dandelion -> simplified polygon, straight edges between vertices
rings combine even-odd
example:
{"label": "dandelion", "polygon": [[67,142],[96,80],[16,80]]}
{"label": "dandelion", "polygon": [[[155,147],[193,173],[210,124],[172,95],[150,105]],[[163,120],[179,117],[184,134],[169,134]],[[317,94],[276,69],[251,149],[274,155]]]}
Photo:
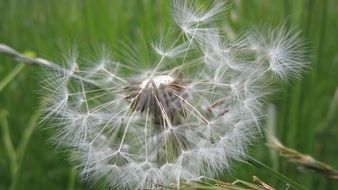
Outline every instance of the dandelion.
{"label": "dandelion", "polygon": [[[274,78],[285,80],[289,77],[299,77],[300,73],[306,66],[303,56],[302,43],[298,41],[298,33],[289,32],[283,27],[276,30],[269,30],[268,36],[254,30],[234,43],[224,38],[223,30],[214,23],[227,8],[226,4],[219,2],[209,5],[199,5],[190,1],[173,0],[172,5],[172,16],[177,29],[173,35],[152,44],[153,54],[158,57],[150,63],[140,64],[135,57],[126,58],[131,64],[123,63],[124,60],[115,61],[106,49],[102,50],[103,54],[96,60],[80,57],[76,50],[69,52],[64,61],[64,66],[52,66],[46,76],[45,87],[48,93],[45,118],[58,132],[54,139],[58,144],[69,148],[73,159],[78,162],[81,174],[86,180],[102,181],[103,178],[111,189],[135,189],[154,188],[159,184],[175,184],[179,187],[180,182],[200,179],[202,176],[215,177],[223,171],[231,172],[231,161],[245,159],[246,146],[260,134],[259,125],[266,97],[271,93],[270,84]],[[134,56],[139,54],[130,49],[128,53]],[[144,64],[152,67],[142,68]]]}

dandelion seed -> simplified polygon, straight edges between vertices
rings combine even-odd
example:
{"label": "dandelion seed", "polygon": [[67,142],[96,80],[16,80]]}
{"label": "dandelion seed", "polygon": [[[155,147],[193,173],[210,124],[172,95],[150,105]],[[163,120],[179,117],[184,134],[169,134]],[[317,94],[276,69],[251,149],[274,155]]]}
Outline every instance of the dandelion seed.
{"label": "dandelion seed", "polygon": [[[221,2],[206,6],[200,6],[190,1],[173,0],[172,5],[172,16],[179,29],[179,34],[173,39],[152,43],[153,53],[159,58],[150,64],[151,69],[138,65],[140,52],[133,52],[135,47],[125,50],[126,55],[132,55],[116,62],[106,50],[102,51],[103,55],[97,59],[84,59],[78,54],[76,49],[64,56],[64,70],[54,66],[47,72],[44,89],[49,92],[45,118],[57,131],[55,142],[71,149],[73,159],[79,163],[79,168],[84,179],[98,181],[105,180],[111,189],[133,189],[156,188],[157,184],[176,183],[179,188],[179,182],[199,179],[203,176],[213,177],[224,171],[231,172],[231,163],[235,160],[245,159],[246,147],[260,132],[259,126],[265,99],[271,92],[269,76],[275,76],[284,80],[291,77],[299,77],[304,67],[302,43],[298,42],[298,33],[289,32],[284,28],[277,30],[269,30],[269,35],[264,35],[257,30],[244,37],[238,42],[229,42],[214,22],[227,7]],[[130,61],[132,65],[124,64],[125,60]]]}
{"label": "dandelion seed", "polygon": [[296,78],[300,78],[300,73],[308,68],[307,64],[305,61],[305,56],[306,50],[302,41],[300,37],[300,33],[292,30],[287,30],[284,25],[276,29],[265,29],[269,32],[263,32],[259,29],[253,29],[253,33],[249,34],[249,43],[256,52],[257,50],[257,56],[260,62],[266,61],[269,65],[267,69],[271,71],[274,75],[280,79],[285,80],[290,77]]}

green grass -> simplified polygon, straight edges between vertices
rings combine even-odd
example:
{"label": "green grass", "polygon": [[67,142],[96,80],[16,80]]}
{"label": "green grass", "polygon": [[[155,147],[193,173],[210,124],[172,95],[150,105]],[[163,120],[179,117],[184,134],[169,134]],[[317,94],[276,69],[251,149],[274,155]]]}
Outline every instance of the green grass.
{"label": "green grass", "polygon": [[[338,154],[337,97],[333,100],[334,94],[338,86],[338,0],[254,0],[233,1],[233,7],[231,16],[223,20],[237,32],[243,32],[249,25],[266,23],[276,25],[285,21],[288,27],[296,27],[302,31],[304,37],[308,42],[311,68],[301,81],[293,81],[275,96],[275,111],[276,121],[271,124],[275,129],[276,135],[285,145],[304,153],[308,154],[338,169]],[[104,44],[118,48],[119,42],[126,39],[141,47],[143,42],[158,36],[161,26],[168,27],[170,23],[168,2],[152,0],[57,0],[1,0],[0,5],[0,43],[5,43],[22,52],[29,50],[42,57],[46,57],[53,60],[59,53],[58,43],[63,44],[77,44],[81,47],[87,47],[93,44]],[[42,69],[34,66],[20,66],[10,58],[0,55],[0,108],[1,114],[0,171],[0,189],[62,189],[96,189],[91,186],[80,181],[67,158],[67,154],[56,150],[48,140],[55,132],[45,126],[34,127],[37,112],[41,98],[39,82]],[[296,165],[288,163],[282,159],[272,157],[263,140],[250,147],[251,154],[258,160],[270,166],[292,179],[311,189],[338,189],[338,182],[329,181],[319,176],[315,173],[300,169]],[[256,175],[265,182],[280,189],[285,189],[285,184],[268,173],[264,170],[241,163],[236,163],[231,177],[226,178],[230,180],[237,178],[251,181],[252,176]],[[11,141],[11,145],[5,144]]]}

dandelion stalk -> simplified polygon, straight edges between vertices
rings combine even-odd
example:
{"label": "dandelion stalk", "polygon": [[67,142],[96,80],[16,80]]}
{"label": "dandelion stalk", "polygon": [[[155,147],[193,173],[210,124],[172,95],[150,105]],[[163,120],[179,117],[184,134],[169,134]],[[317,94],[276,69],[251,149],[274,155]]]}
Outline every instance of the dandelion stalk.
{"label": "dandelion stalk", "polygon": [[67,190],[73,190],[75,189],[76,177],[76,169],[75,167],[71,167],[70,171],[69,172],[69,178]]}

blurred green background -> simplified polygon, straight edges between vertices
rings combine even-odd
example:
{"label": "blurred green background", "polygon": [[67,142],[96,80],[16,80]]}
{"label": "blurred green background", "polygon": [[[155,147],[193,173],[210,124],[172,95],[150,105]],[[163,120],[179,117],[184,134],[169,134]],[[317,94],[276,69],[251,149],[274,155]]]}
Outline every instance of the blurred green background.
{"label": "blurred green background", "polygon": [[[231,12],[222,21],[236,33],[241,33],[251,25],[266,23],[276,25],[286,21],[288,27],[300,29],[308,44],[311,68],[301,81],[293,81],[279,92],[274,99],[274,111],[268,113],[270,122],[268,126],[285,145],[312,156],[338,169],[338,131],[337,127],[338,85],[338,0],[233,0]],[[105,44],[115,46],[120,41],[126,39],[133,42],[136,47],[157,37],[162,28],[170,26],[169,1],[151,0],[0,0],[0,43],[5,43],[21,52],[32,51],[39,56],[52,59],[59,54],[58,44],[76,44],[81,47],[93,44]],[[83,182],[76,176],[76,172],[67,159],[67,154],[55,148],[48,140],[52,137],[54,131],[42,125],[35,127],[39,114],[38,109],[41,96],[39,83],[43,69],[34,66],[20,65],[9,57],[0,54],[0,88],[0,120],[0,189],[94,189],[98,188]],[[314,172],[303,169],[278,157],[264,145],[265,138],[249,148],[252,156],[311,189],[338,189],[338,182],[328,180]],[[235,163],[232,175],[225,178],[230,181],[237,179],[251,180],[254,175],[278,189],[286,189],[285,185],[262,170],[242,163]],[[7,85],[3,85],[9,75],[13,76]]]}

